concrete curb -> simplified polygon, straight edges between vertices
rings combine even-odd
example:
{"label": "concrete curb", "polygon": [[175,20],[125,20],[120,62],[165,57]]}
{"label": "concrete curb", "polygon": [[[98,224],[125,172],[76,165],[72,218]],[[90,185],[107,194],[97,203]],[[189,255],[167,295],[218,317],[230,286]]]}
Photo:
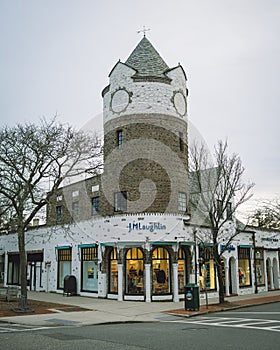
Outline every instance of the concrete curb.
{"label": "concrete curb", "polygon": [[227,308],[227,307],[222,308],[213,310],[209,309],[209,310],[195,312],[190,314],[179,313],[173,312],[164,312],[170,315],[188,318],[194,317],[211,313],[223,312],[233,310],[244,308],[252,306],[256,306],[274,303],[280,302],[279,300],[263,301],[258,301],[258,299],[256,299],[256,303],[245,304],[243,305],[238,305],[230,307]]}

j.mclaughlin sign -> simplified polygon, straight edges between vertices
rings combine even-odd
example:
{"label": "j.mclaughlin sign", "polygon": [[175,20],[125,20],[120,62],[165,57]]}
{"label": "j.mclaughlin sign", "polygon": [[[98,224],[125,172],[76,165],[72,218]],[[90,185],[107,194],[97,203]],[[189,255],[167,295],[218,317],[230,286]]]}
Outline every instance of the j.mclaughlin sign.
{"label": "j.mclaughlin sign", "polygon": [[166,226],[161,224],[162,223],[151,223],[147,224],[135,223],[129,223],[128,226],[128,232],[135,231],[146,231],[153,232],[157,230],[166,230]]}

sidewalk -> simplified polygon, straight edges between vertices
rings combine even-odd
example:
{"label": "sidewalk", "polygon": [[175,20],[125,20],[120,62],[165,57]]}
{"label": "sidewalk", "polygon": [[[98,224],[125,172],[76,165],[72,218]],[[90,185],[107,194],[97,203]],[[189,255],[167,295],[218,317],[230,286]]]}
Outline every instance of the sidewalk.
{"label": "sidewalk", "polygon": [[67,305],[77,308],[81,308],[81,311],[71,311],[71,308],[54,309],[55,313],[38,315],[34,314],[29,314],[18,316],[4,317],[0,318],[0,322],[18,323],[26,325],[38,326],[85,325],[125,322],[154,322],[166,319],[173,315],[185,317],[190,317],[206,313],[247,306],[256,305],[280,301],[280,290],[264,293],[231,297],[226,298],[226,303],[222,305],[212,304],[218,301],[210,299],[208,310],[205,305],[201,306],[199,311],[184,311],[184,301],[176,302],[153,302],[149,303],[130,301],[121,301],[74,296],[69,297],[54,293],[34,292],[29,292],[29,299],[37,300]]}

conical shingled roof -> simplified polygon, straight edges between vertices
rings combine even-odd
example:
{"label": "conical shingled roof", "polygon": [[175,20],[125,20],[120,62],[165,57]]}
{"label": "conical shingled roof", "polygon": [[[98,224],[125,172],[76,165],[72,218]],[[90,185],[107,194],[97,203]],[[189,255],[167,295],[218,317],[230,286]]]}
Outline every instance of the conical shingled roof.
{"label": "conical shingled roof", "polygon": [[143,77],[167,78],[164,72],[170,68],[167,65],[153,46],[148,39],[144,36],[128,58],[125,63],[129,66],[135,69],[137,72],[134,77],[145,78]]}

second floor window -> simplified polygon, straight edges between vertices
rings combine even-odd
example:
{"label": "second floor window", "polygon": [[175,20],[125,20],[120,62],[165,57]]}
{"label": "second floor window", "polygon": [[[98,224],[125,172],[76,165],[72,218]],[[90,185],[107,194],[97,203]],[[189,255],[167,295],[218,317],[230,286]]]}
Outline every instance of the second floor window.
{"label": "second floor window", "polygon": [[118,130],[117,133],[117,142],[118,148],[122,148],[121,147],[123,143],[123,130]]}
{"label": "second floor window", "polygon": [[97,215],[99,212],[99,197],[93,197],[92,200],[92,215]]}
{"label": "second floor window", "polygon": [[61,222],[62,220],[62,206],[57,206],[56,209],[56,220],[57,222]]}
{"label": "second floor window", "polygon": [[114,211],[117,212],[125,212],[127,209],[127,193],[123,191],[121,192],[115,192],[114,195]]}
{"label": "second floor window", "polygon": [[72,214],[73,220],[78,220],[79,214],[79,202],[73,202],[72,205]]}
{"label": "second floor window", "polygon": [[184,148],[183,133],[181,132],[179,132],[179,148],[181,152],[182,150],[183,152]]}
{"label": "second floor window", "polygon": [[217,200],[217,215],[219,219],[222,219],[224,217],[223,212],[223,202],[221,200]]}
{"label": "second floor window", "polygon": [[186,212],[187,210],[187,196],[185,192],[179,192],[178,195],[178,210],[181,212]]}
{"label": "second floor window", "polygon": [[232,220],[232,213],[233,215],[232,210],[232,203],[230,202],[228,202],[226,208],[227,214],[227,218],[228,220]]}

